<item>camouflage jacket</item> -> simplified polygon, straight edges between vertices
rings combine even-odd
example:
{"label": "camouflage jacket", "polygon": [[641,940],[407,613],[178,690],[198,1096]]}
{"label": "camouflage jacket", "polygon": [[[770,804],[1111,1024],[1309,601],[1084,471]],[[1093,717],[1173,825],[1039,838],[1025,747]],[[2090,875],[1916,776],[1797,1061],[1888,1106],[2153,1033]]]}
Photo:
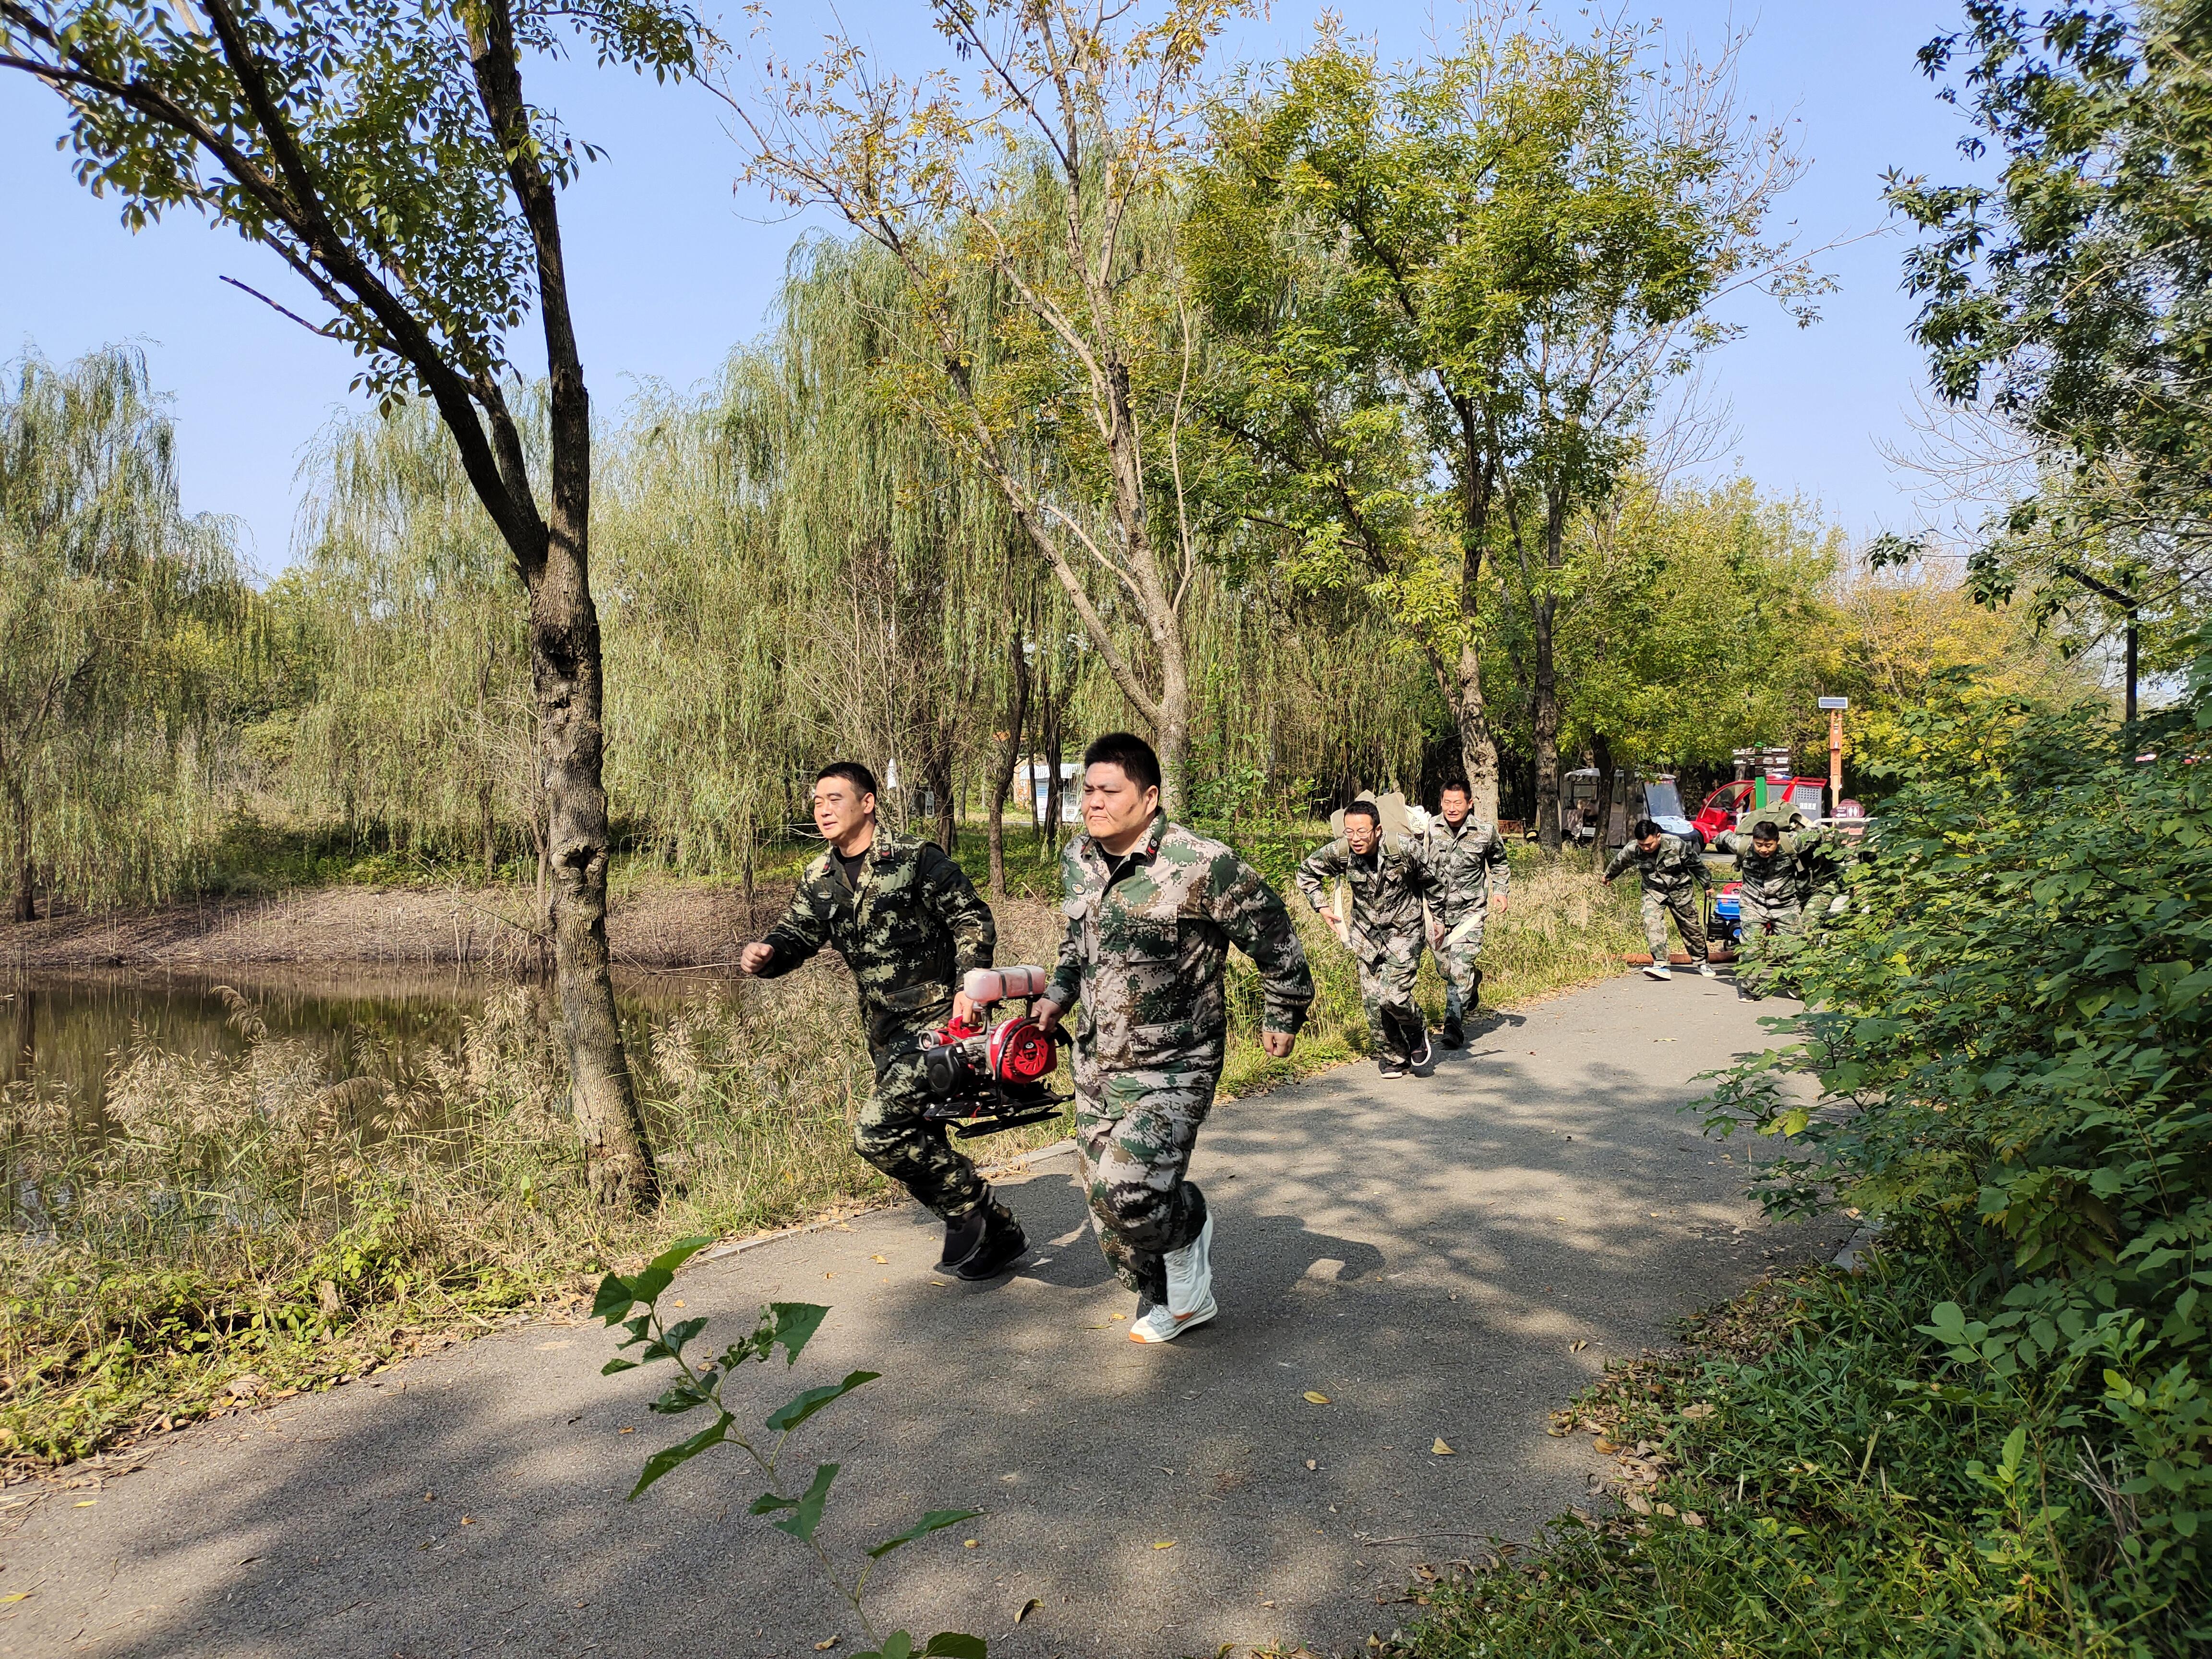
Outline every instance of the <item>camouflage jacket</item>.
{"label": "camouflage jacket", "polygon": [[932,843],[878,830],[854,885],[831,850],[808,864],[785,915],[763,939],[775,952],[758,976],[770,978],[789,972],[827,945],[842,957],[856,980],[861,1012],[871,1046],[880,1049],[942,1020],[963,974],[993,963],[996,927],[991,913],[957,863]]}
{"label": "camouflage jacket", "polygon": [[1081,1002],[1075,1038],[1086,1062],[1111,1068],[1219,1067],[1228,1026],[1223,970],[1231,943],[1252,957],[1261,976],[1264,1030],[1295,1033],[1315,993],[1305,955],[1282,902],[1260,874],[1230,848],[1160,817],[1132,853],[1118,878],[1111,878],[1108,858],[1087,834],[1071,842],[1061,863],[1067,928],[1047,997],[1063,1008]]}
{"label": "camouflage jacket", "polygon": [[1362,960],[1376,961],[1387,954],[1393,939],[1421,938],[1425,898],[1440,890],[1430,850],[1423,841],[1408,836],[1384,836],[1366,860],[1353,856],[1347,839],[1340,836],[1307,858],[1297,871],[1296,884],[1316,912],[1328,912],[1329,888],[1339,876],[1346,878],[1352,896],[1349,928],[1351,948]]}
{"label": "camouflage jacket", "polygon": [[1735,855],[1744,901],[1769,910],[1794,907],[1801,902],[1801,855],[1819,834],[1817,830],[1783,831],[1774,854],[1763,857],[1754,850],[1751,834],[1741,830],[1722,834],[1713,842],[1714,850]]}
{"label": "camouflage jacket", "polygon": [[1497,895],[1502,898],[1510,888],[1510,876],[1505,849],[1494,825],[1477,823],[1470,815],[1455,831],[1440,814],[1433,818],[1425,836],[1429,864],[1435,876],[1437,918],[1448,929],[1468,916],[1486,912],[1494,887]]}
{"label": "camouflage jacket", "polygon": [[1710,885],[1711,878],[1699,848],[1691,842],[1671,835],[1662,835],[1657,850],[1648,854],[1632,839],[1625,843],[1608,864],[1604,875],[1610,880],[1633,865],[1638,869],[1644,891],[1670,896],[1686,893],[1695,885]]}

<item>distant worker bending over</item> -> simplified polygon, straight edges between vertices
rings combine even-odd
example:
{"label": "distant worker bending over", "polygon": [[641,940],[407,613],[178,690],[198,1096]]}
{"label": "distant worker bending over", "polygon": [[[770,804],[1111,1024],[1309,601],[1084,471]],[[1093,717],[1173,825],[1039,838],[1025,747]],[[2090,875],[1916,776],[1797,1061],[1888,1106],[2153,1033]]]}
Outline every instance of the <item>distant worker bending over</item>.
{"label": "distant worker bending over", "polygon": [[1505,849],[1494,823],[1476,822],[1471,816],[1471,793],[1464,780],[1454,779],[1444,783],[1439,797],[1440,813],[1431,823],[1424,839],[1436,885],[1430,900],[1430,942],[1447,987],[1446,1012],[1439,1038],[1447,1048],[1458,1048],[1465,1040],[1464,1020],[1476,1010],[1483,975],[1479,959],[1492,899],[1500,915],[1507,908],[1510,875]]}
{"label": "distant worker bending over", "polygon": [[927,1036],[951,1018],[978,1024],[981,1017],[958,987],[967,971],[992,966],[995,945],[994,918],[958,865],[933,844],[878,829],[875,777],[858,763],[839,762],[823,768],[813,786],[813,816],[829,848],[806,866],[784,918],[759,942],[745,945],[739,959],[743,972],[767,979],[790,972],[826,946],[841,954],[853,974],[875,1073],[874,1089],[854,1127],[854,1147],[867,1162],[903,1186],[946,1224],[940,1269],[971,1280],[1006,1272],[1028,1246],[1023,1231],[965,1155],[951,1146],[945,1126],[924,1115],[932,1100],[921,1059]]}
{"label": "distant worker bending over", "polygon": [[1663,981],[1672,978],[1665,921],[1670,915],[1674,920],[1686,952],[1702,977],[1717,976],[1709,959],[1705,932],[1697,894],[1711,884],[1700,850],[1690,842],[1667,834],[1649,817],[1637,821],[1632,836],[1609,862],[1602,878],[1608,884],[1633,864],[1638,870],[1642,884],[1641,915],[1652,960],[1643,970],[1649,977]]}
{"label": "distant worker bending over", "polygon": [[[1344,809],[1343,835],[1308,857],[1295,875],[1297,887],[1356,958],[1380,1075],[1395,1079],[1428,1064],[1433,1055],[1424,1021],[1413,991],[1423,945],[1425,902],[1439,894],[1425,843],[1411,836],[1385,836],[1377,807],[1362,799]],[[1341,876],[1351,891],[1351,917],[1340,920],[1330,908],[1328,889]]]}
{"label": "distant worker bending over", "polygon": [[1202,1190],[1186,1178],[1196,1135],[1210,1111],[1224,1058],[1228,1022],[1224,971],[1229,945],[1243,949],[1258,967],[1263,995],[1262,1046],[1270,1057],[1288,1057],[1314,992],[1310,969],[1287,910],[1261,876],[1230,848],[1170,821],[1160,810],[1160,763],[1150,744],[1131,733],[1108,733],[1085,750],[1082,810],[1086,833],[1072,841],[1062,864],[1066,928],[1055,975],[1032,1012],[1048,1033],[1080,1000],[1075,1041],[1075,1138],[1082,1179],[1106,1259],[1139,1302],[1130,1340],[1162,1344],[1216,1316],[1210,1264],[1214,1224]]}

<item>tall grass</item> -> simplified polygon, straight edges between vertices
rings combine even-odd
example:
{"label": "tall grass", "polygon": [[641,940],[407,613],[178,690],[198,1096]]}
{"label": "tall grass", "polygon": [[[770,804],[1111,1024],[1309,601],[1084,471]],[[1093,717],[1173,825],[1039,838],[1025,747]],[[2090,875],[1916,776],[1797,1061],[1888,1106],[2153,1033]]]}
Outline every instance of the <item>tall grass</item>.
{"label": "tall grass", "polygon": [[[91,1127],[58,1094],[19,1083],[0,1092],[0,1176],[13,1209],[0,1249],[0,1454],[17,1466],[58,1462],[248,1401],[356,1375],[413,1347],[556,1296],[680,1233],[749,1234],[895,1195],[888,1182],[851,1152],[851,1127],[873,1080],[842,969],[820,961],[775,983],[744,982],[632,1026],[627,1036],[669,1189],[660,1212],[641,1218],[605,1214],[590,1202],[567,1117],[565,1063],[542,989],[520,985],[488,999],[448,1048],[358,1049],[349,1075],[331,1076],[316,1048],[270,1030],[244,997],[230,1000],[243,1054],[197,1057],[140,1042],[118,1054],[107,1079],[106,1121]],[[1579,864],[1532,859],[1520,873],[1513,910],[1492,926],[1486,995],[1502,1003],[1538,995],[1605,973],[1633,936],[1632,913]],[[1316,918],[1297,906],[1319,993],[1304,1041],[1291,1061],[1269,1060],[1259,1046],[1257,977],[1240,957],[1231,967],[1232,1031],[1223,1092],[1248,1094],[1364,1053],[1367,1035],[1352,963]],[[1042,902],[1001,904],[1001,959],[1048,963],[1057,946],[1059,914]],[[1066,1132],[1066,1120],[971,1144],[988,1158],[1048,1143]],[[1421,993],[1436,1012],[1443,990],[1426,967]]]}

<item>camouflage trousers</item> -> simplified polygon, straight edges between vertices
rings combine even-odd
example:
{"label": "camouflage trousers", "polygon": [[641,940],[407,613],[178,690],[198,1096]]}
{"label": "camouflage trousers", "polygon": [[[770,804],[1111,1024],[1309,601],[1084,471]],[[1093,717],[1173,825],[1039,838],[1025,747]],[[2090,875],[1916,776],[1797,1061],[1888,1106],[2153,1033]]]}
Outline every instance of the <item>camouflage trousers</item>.
{"label": "camouflage trousers", "polygon": [[874,1051],[875,1086],[854,1127],[854,1148],[866,1162],[906,1188],[914,1198],[950,1224],[970,1216],[988,1197],[988,1188],[969,1158],[951,1146],[946,1125],[927,1121],[923,1115],[933,1098],[924,1076],[919,1036],[910,1036]]}
{"label": "camouflage trousers", "polygon": [[1135,1069],[1109,1073],[1078,1064],[1075,1133],[1080,1177],[1105,1258],[1125,1286],[1155,1304],[1166,1302],[1165,1255],[1195,1240],[1206,1221],[1206,1206],[1201,1190],[1185,1178],[1196,1136],[1211,1109],[1218,1074],[1212,1069]]}
{"label": "camouflage trousers", "polygon": [[1793,899],[1768,904],[1747,898],[1741,902],[1740,963],[1737,973],[1738,984],[1755,996],[1765,996],[1778,988],[1786,988],[1787,963],[1802,939],[1804,921],[1802,911]]}
{"label": "camouflage trousers", "polygon": [[1447,988],[1446,1017],[1448,1020],[1462,1019],[1474,1012],[1478,998],[1480,973],[1478,964],[1486,924],[1486,909],[1478,909],[1446,929],[1433,952]]}
{"label": "camouflage trousers", "polygon": [[1688,889],[1664,892],[1646,889],[1641,895],[1641,919],[1654,963],[1662,966],[1668,964],[1670,954],[1667,941],[1666,921],[1670,915],[1676,923],[1685,951],[1693,963],[1707,958],[1707,942],[1697,892]]}
{"label": "camouflage trousers", "polygon": [[1359,959],[1360,986],[1375,1053],[1379,1064],[1406,1066],[1425,1041],[1425,1024],[1413,994],[1424,942],[1419,930],[1411,930],[1389,940],[1380,956]]}

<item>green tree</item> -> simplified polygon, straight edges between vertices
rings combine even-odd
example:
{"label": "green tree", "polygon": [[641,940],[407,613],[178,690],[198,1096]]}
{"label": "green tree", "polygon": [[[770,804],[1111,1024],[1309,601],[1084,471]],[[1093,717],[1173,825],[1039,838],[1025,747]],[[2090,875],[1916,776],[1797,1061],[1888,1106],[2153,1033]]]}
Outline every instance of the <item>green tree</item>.
{"label": "green tree", "polygon": [[14,884],[12,916],[34,921],[40,882],[80,901],[157,893],[186,859],[217,809],[228,714],[225,690],[243,653],[250,592],[222,520],[186,517],[179,510],[173,432],[137,350],[113,348],[58,370],[33,352],[9,366],[0,395],[0,842]]}
{"label": "green tree", "polygon": [[2142,632],[2153,668],[2178,667],[2205,611],[2212,562],[2212,232],[2202,207],[2212,170],[2212,11],[2193,0],[2145,0],[2133,6],[2057,4],[2038,15],[1993,0],[1969,0],[1964,28],[1936,38],[1919,55],[1931,80],[1960,74],[1940,94],[1969,113],[1969,154],[1998,153],[1994,183],[1946,185],[1893,171],[1887,199],[1923,235],[1906,263],[1906,288],[1923,300],[1915,331],[1942,398],[1989,410],[2027,435],[2045,458],[2039,485],[1996,520],[1972,563],[1977,591],[1995,600],[2026,586],[2044,616],[2085,609],[2094,632]]}
{"label": "green tree", "polygon": [[[944,70],[909,81],[885,72],[841,26],[805,69],[773,64],[762,112],[731,100],[749,135],[749,170],[793,206],[826,208],[887,253],[908,282],[908,303],[896,313],[903,405],[1001,495],[1017,532],[1053,572],[1106,671],[1158,740],[1167,811],[1184,810],[1192,741],[1192,664],[1185,618],[1200,554],[1187,506],[1181,442],[1196,343],[1182,295],[1165,201],[1183,145],[1186,110],[1209,47],[1242,0],[1173,0],[1152,18],[1111,0],[1060,9],[937,0],[937,26],[977,76],[964,88]],[[971,324],[980,276],[999,325],[981,351]]]}
{"label": "green tree", "polygon": [[[552,113],[525,99],[522,65],[578,43],[601,60],[679,78],[696,69],[704,31],[678,0],[592,0],[562,7],[477,0],[459,8],[325,0],[246,9],[210,0],[183,12],[88,0],[0,0],[0,66],[35,77],[63,99],[78,177],[93,190],[118,194],[134,229],[176,208],[193,210],[276,253],[329,312],[314,331],[350,346],[364,363],[357,380],[386,409],[415,394],[430,401],[457,444],[462,469],[509,550],[527,594],[543,773],[550,807],[555,966],[572,1064],[573,1098],[592,1189],[607,1203],[649,1203],[658,1186],[617,1020],[605,926],[608,842],[600,631],[589,580],[591,436],[588,397],[569,306],[557,199],[584,155]],[[543,488],[530,476],[521,426],[505,394],[508,336],[535,306],[549,367],[549,457]]]}
{"label": "green tree", "polygon": [[1462,761],[1486,816],[1496,811],[1498,753],[1482,674],[1488,558],[1512,550],[1530,617],[1539,817],[1555,840],[1559,707],[1553,635],[1572,514],[1605,495],[1638,453],[1638,434],[1661,381],[1731,334],[1708,314],[1724,293],[1761,285],[1799,310],[1816,283],[1785,246],[1759,240],[1771,206],[1796,171],[1778,130],[1737,119],[1725,61],[1659,76],[1651,30],[1602,27],[1587,43],[1511,29],[1502,15],[1472,26],[1455,53],[1389,70],[1330,22],[1316,48],[1217,111],[1214,155],[1196,178],[1191,238],[1198,286],[1227,337],[1224,420],[1245,439],[1307,580],[1364,585],[1426,658],[1459,734]]}

